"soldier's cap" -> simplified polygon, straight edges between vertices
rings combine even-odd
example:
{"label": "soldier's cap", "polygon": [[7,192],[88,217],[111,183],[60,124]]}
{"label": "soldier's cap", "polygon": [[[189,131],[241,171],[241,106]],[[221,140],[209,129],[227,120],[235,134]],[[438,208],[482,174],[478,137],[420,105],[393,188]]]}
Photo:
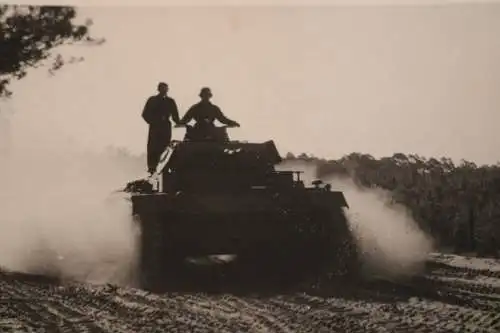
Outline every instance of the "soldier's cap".
{"label": "soldier's cap", "polygon": [[157,87],[159,88],[163,86],[166,87],[168,87],[168,84],[165,82],[159,82]]}

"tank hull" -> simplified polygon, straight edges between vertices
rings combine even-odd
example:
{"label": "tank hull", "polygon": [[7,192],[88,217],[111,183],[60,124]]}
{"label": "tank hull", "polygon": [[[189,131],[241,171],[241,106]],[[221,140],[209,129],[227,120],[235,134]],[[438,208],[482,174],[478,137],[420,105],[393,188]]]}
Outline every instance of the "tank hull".
{"label": "tank hull", "polygon": [[298,189],[285,193],[278,193],[266,190],[254,190],[243,193],[215,193],[167,194],[163,193],[139,195],[132,196],[134,213],[141,226],[141,252],[140,269],[143,273],[142,286],[147,289],[154,289],[161,285],[168,271],[187,257],[192,257],[219,254],[235,254],[242,261],[247,261],[253,268],[254,273],[267,267],[290,274],[289,267],[295,267],[317,273],[319,269],[328,267],[347,271],[352,269],[348,267],[355,261],[355,246],[343,210],[347,205],[341,192],[334,192],[315,189]]}

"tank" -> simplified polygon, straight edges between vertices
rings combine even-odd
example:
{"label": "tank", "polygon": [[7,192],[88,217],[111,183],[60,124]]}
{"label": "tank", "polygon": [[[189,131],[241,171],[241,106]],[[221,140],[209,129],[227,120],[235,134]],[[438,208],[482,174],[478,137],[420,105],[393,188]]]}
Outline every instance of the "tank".
{"label": "tank", "polygon": [[253,273],[268,274],[271,270],[283,278],[305,273],[318,274],[328,271],[339,276],[348,276],[357,273],[357,258],[356,247],[344,211],[349,207],[342,192],[332,190],[331,186],[318,180],[306,185],[301,178],[302,170],[290,171],[277,171],[276,167],[282,160],[273,140],[257,143],[231,141],[228,137],[226,127],[218,127],[211,131],[212,135],[197,135],[195,129],[188,127],[184,140],[171,142],[163,154],[154,177],[128,183],[125,191],[130,192],[133,213],[140,226],[141,234],[139,266],[141,288],[152,290],[160,289],[171,271],[187,258],[221,254],[233,254],[241,262],[251,263]]}

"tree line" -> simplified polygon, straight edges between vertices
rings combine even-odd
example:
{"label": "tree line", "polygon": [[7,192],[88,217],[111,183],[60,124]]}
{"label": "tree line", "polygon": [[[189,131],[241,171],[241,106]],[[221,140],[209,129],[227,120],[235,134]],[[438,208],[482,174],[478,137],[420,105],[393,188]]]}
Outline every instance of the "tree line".
{"label": "tree line", "polygon": [[413,154],[396,153],[392,156],[377,159],[368,154],[352,153],[337,160],[326,160],[303,154],[296,156],[290,153],[284,159],[290,161],[297,160],[313,162],[317,165],[317,176],[321,178],[329,176],[349,176],[360,186],[368,188],[380,188],[390,192],[393,201],[408,208],[414,219],[422,229],[433,237],[440,248],[450,249],[457,253],[474,252],[482,256],[497,256],[500,248],[500,165],[487,165],[479,166],[472,162],[464,160],[457,164],[448,158],[426,158]]}

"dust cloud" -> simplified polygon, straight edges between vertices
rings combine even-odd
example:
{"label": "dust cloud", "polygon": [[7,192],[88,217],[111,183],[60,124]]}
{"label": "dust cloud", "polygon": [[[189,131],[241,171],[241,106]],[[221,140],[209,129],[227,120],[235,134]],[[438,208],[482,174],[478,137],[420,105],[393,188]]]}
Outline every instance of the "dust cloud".
{"label": "dust cloud", "polygon": [[418,226],[411,216],[408,210],[402,205],[390,203],[390,193],[381,189],[370,189],[359,187],[349,178],[329,178],[324,181],[331,183],[336,190],[343,191],[350,206],[346,213],[352,229],[356,237],[366,265],[367,272],[382,275],[398,276],[416,273],[422,269],[425,261],[432,251],[432,241]]}
{"label": "dust cloud", "polygon": [[130,206],[124,195],[113,191],[121,189],[127,181],[140,175],[142,169],[132,163],[124,163],[124,157],[109,151],[92,151],[85,148],[83,144],[67,134],[73,126],[77,126],[79,119],[59,119],[37,114],[37,110],[18,110],[8,113],[4,111],[7,105],[1,104],[0,121],[9,131],[2,132],[1,141],[9,143],[2,146],[0,172],[0,266],[4,270],[55,276],[60,278],[95,283],[129,284],[133,276],[138,230],[130,217]]}
{"label": "dust cloud", "polygon": [[[401,205],[391,203],[389,192],[381,189],[373,188],[364,188],[356,184],[350,177],[322,177],[321,181],[332,184],[332,190],[343,191],[350,208],[345,211],[352,231],[358,243],[358,248],[362,255],[364,272],[369,276],[401,277],[419,272],[423,267],[424,262],[429,256],[433,249],[432,239],[421,230],[411,216],[406,208]],[[280,166],[280,170],[304,170],[303,179],[309,187],[312,180],[316,179],[316,167],[313,162],[287,161]]]}

